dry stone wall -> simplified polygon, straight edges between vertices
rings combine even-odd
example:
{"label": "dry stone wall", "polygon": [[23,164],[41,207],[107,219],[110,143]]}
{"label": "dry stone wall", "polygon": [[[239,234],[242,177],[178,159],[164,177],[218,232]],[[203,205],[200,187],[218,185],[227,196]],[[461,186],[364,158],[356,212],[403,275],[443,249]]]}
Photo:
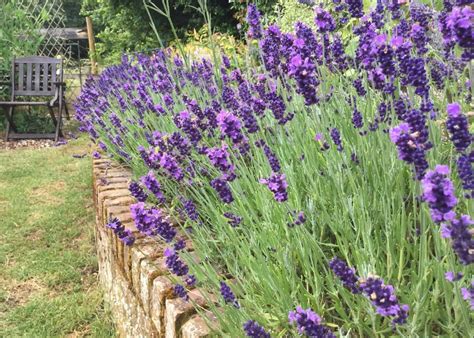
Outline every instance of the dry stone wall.
{"label": "dry stone wall", "polygon": [[[96,223],[95,232],[100,281],[104,290],[105,298],[111,310],[120,337],[139,337],[188,338],[211,337],[211,332],[206,323],[196,312],[192,304],[193,302],[205,307],[205,298],[199,289],[189,291],[190,303],[175,297],[173,293],[173,283],[164,262],[163,247],[154,240],[141,236],[133,224],[129,208],[135,201],[128,189],[131,178],[131,174],[129,170],[118,165],[109,159],[93,159],[93,184],[96,213]],[[138,239],[132,247],[126,247],[106,225],[111,217],[117,217],[126,228],[131,230]]]}

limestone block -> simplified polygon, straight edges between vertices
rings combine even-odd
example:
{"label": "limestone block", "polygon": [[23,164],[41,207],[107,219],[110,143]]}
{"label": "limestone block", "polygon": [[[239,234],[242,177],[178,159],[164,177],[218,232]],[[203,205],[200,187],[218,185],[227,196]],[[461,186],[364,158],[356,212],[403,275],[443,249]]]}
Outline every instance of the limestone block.
{"label": "limestone block", "polygon": [[123,189],[128,190],[128,186],[127,181],[117,182],[112,183],[106,181],[107,184],[99,184],[96,189],[97,189],[97,192],[100,193],[104,191],[113,190],[118,190]]}
{"label": "limestone block", "polygon": [[[101,209],[101,204],[99,204],[99,208],[100,216],[105,223],[106,219],[106,213],[103,211],[106,210],[111,206],[130,206],[134,201],[134,199],[130,196],[121,196],[123,197],[118,197],[114,199],[106,199],[103,204]],[[110,191],[108,192],[103,192],[106,193],[113,193],[117,191]],[[100,199],[98,202],[100,203]]]}
{"label": "limestone block", "polygon": [[211,331],[209,327],[204,319],[198,315],[194,315],[183,325],[181,330],[182,338],[198,338],[211,337]]}
{"label": "limestone block", "polygon": [[131,267],[132,285],[136,295],[140,295],[140,277],[141,261],[146,258],[151,259],[156,257],[162,254],[162,251],[155,241],[145,238],[136,242],[132,247],[130,261],[131,259]]}
{"label": "limestone block", "polygon": [[164,275],[168,273],[168,270],[165,264],[165,259],[166,258],[162,257],[157,259],[150,259],[146,258],[141,261],[140,274],[140,293],[139,295],[145,311],[148,315],[151,315],[151,304],[150,304],[153,281],[156,277]]}
{"label": "limestone block", "polygon": [[165,324],[165,338],[173,338],[180,337],[181,333],[181,328],[196,311],[193,304],[204,307],[206,304],[206,298],[202,294],[200,290],[196,289],[188,292],[189,299],[190,300],[186,301],[180,298],[172,299],[167,299],[165,305],[166,306],[164,318]]}
{"label": "limestone block", "polygon": [[151,318],[157,330],[161,337],[164,337],[165,333],[165,325],[164,321],[165,307],[166,299],[174,298],[173,286],[174,285],[169,276],[159,276],[153,280],[150,298],[150,306]]}

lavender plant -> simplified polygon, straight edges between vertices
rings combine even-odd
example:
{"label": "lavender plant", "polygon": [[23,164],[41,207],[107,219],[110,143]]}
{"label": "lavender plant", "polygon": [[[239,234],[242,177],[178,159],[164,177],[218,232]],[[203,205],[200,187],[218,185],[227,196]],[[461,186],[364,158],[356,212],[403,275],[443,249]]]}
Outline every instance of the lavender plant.
{"label": "lavender plant", "polygon": [[[425,7],[382,2],[367,16],[362,1],[345,1],[331,10],[315,6],[315,31],[301,23],[295,23],[295,33],[282,33],[275,24],[263,29],[256,6],[249,7],[250,44],[258,43],[259,51],[245,57],[246,64],[236,64],[237,57],[222,55],[222,61],[190,58],[165,48],[151,55],[124,56],[121,64],[106,68],[99,78],[89,80],[76,104],[78,121],[104,152],[130,166],[137,178],[130,188],[137,201],[131,211],[138,230],[167,244],[166,264],[176,278],[175,295],[187,299],[185,286],[199,286],[217,297],[218,303],[210,302],[221,335],[258,337],[307,335],[311,337],[400,335],[407,336],[453,335],[468,336],[471,328],[473,242],[472,211],[472,141],[467,114],[473,93],[466,83],[472,73],[472,33],[474,14],[470,6],[446,1],[445,11],[438,13]],[[339,32],[347,17],[354,28],[349,39],[342,39]],[[184,246],[183,236],[193,240],[193,253]],[[169,217],[180,218],[181,229],[174,228]]]}

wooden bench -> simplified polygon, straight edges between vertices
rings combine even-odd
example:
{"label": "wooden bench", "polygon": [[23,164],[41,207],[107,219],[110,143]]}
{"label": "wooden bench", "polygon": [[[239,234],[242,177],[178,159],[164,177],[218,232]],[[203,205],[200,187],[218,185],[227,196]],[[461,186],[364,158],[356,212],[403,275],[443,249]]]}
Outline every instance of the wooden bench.
{"label": "wooden bench", "polygon": [[[65,109],[67,117],[69,115],[64,98],[65,83],[63,81],[63,63],[61,59],[39,56],[32,56],[13,59],[10,83],[11,93],[11,100],[7,102],[0,102],[0,108],[4,108],[6,119],[6,131],[5,138],[7,142],[10,139],[39,138],[53,138],[56,142],[61,135],[62,117],[62,110]],[[55,126],[55,133],[44,134],[34,133],[18,133],[18,132],[13,120],[13,116],[15,112],[15,108],[20,106],[43,106],[48,108],[52,120]],[[53,108],[57,108],[57,118],[55,115]]]}

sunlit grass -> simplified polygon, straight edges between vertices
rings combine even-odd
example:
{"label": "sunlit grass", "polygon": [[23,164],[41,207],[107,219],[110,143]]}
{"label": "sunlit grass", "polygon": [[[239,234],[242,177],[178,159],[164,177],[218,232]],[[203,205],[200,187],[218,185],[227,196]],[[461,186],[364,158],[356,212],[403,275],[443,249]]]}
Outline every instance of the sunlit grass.
{"label": "sunlit grass", "polygon": [[93,229],[94,215],[91,192],[91,162],[89,156],[78,160],[71,155],[89,152],[87,138],[70,141],[66,146],[41,149],[19,149],[0,152],[0,226],[1,232],[0,261],[2,265],[0,275],[0,335],[5,337],[22,336],[34,337],[63,336],[68,334],[108,337],[115,335],[109,315],[105,309],[97,278],[97,262],[95,256]]}

